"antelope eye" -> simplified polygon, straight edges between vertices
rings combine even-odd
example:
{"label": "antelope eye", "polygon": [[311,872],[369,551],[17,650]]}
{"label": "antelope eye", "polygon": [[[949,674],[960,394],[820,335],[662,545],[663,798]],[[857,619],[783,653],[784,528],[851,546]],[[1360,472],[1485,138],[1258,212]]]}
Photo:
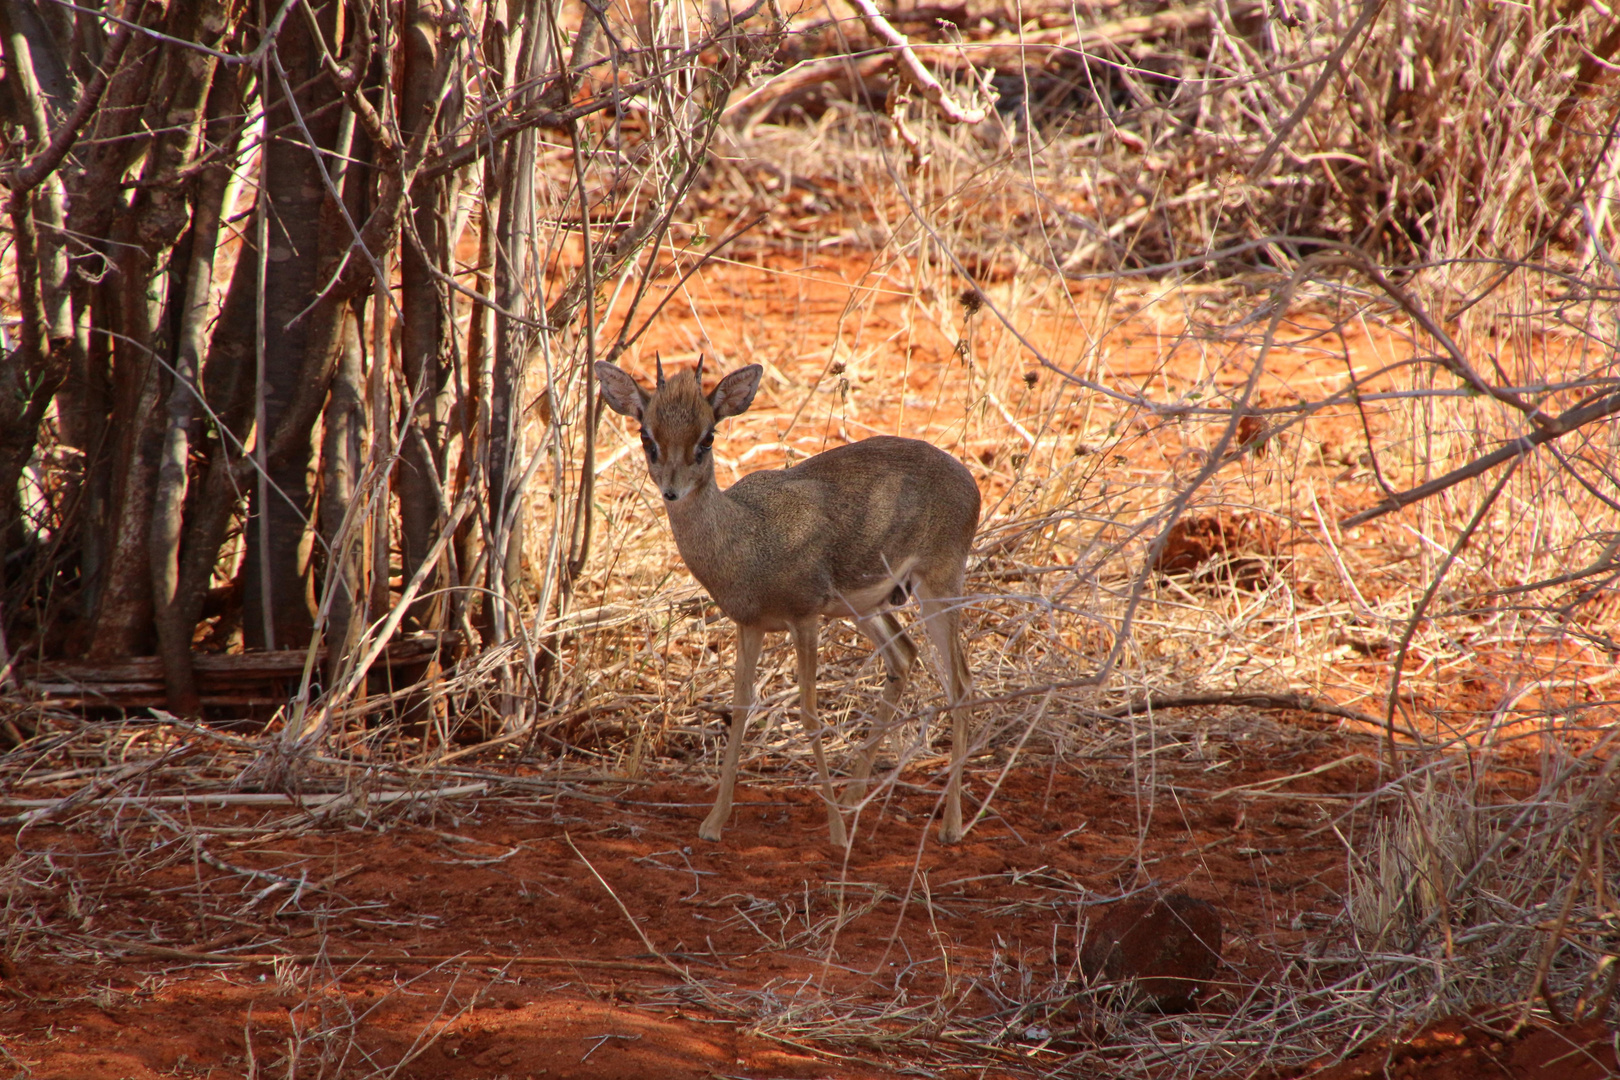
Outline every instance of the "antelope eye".
{"label": "antelope eye", "polygon": [[640,437],[646,455],[650,461],[656,461],[658,456],[657,444],[645,430],[642,430]]}
{"label": "antelope eye", "polygon": [[713,447],[714,433],[712,429],[703,436],[698,445],[700,451],[706,451]]}

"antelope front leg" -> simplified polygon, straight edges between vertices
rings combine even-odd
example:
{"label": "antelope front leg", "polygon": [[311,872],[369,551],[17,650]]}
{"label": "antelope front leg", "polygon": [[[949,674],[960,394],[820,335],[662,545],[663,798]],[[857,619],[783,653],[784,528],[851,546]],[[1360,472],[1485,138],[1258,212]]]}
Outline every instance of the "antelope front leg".
{"label": "antelope front leg", "polygon": [[952,707],[952,755],[944,816],[940,831],[941,840],[946,843],[955,843],[963,839],[964,829],[962,810],[962,778],[968,745],[968,720],[964,712],[964,708],[959,699]]}
{"label": "antelope front leg", "polygon": [[801,699],[801,718],[810,740],[824,799],[826,803],[831,838],[834,846],[847,849],[848,841],[837,798],[832,785],[822,741],[822,729],[817,715],[816,684],[817,654],[819,642],[819,616],[812,616],[794,627],[793,634],[797,655],[797,673]]}
{"label": "antelope front leg", "polygon": [[699,830],[700,839],[718,842],[732,809],[734,787],[747,726],[752,707],[756,666],[763,640],[763,630],[739,626],[738,652],[734,675],[734,696],[731,729],[724,754],[721,781],[714,806]]}

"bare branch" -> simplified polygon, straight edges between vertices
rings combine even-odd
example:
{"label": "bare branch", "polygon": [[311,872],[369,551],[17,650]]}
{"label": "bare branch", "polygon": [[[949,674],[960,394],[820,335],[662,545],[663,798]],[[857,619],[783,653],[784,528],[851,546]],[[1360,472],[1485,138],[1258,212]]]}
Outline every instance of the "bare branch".
{"label": "bare branch", "polygon": [[1566,411],[1531,433],[1520,437],[1495,451],[1423,484],[1399,493],[1370,508],[1344,519],[1340,526],[1346,528],[1361,524],[1431,496],[1487,471],[1506,461],[1521,457],[1536,447],[1604,417],[1620,412],[1620,391],[1613,391],[1585,404]]}
{"label": "bare branch", "polygon": [[908,40],[876,7],[871,0],[850,0],[872,34],[887,45],[909,81],[953,123],[978,124],[986,118],[988,112],[982,107],[968,107],[959,103],[922,62]]}
{"label": "bare branch", "polygon": [[1263,175],[1277,151],[1302,120],[1330,81],[1337,75],[1344,56],[1383,8],[1385,0],[1365,0],[1361,13],[1331,53],[1325,58],[1322,72],[1284,122],[1278,126],[1270,141],[1248,170],[1248,175],[1251,180]]}
{"label": "bare branch", "polygon": [[109,81],[133,35],[130,26],[124,24],[109,44],[106,54],[91,80],[85,88],[75,109],[52,136],[46,147],[20,167],[4,176],[4,183],[16,193],[26,192],[35,187],[54,171],[72,148],[83,128],[95,114]]}

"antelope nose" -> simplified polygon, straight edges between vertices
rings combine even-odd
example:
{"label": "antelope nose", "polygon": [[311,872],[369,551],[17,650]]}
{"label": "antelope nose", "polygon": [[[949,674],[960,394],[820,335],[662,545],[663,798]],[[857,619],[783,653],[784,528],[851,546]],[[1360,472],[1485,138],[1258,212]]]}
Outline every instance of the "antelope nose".
{"label": "antelope nose", "polygon": [[664,489],[662,493],[664,498],[668,501],[676,501],[678,497],[677,492],[671,488],[669,489]]}

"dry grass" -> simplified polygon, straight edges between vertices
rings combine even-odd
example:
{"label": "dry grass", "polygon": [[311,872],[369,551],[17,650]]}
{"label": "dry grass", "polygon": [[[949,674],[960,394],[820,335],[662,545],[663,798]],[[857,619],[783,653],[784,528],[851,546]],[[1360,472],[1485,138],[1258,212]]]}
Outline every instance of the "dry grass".
{"label": "dry grass", "polygon": [[[947,129],[914,108],[921,162],[891,141],[889,120],[831,95],[813,119],[788,109],[727,128],[687,233],[718,237],[762,210],[773,216],[678,290],[665,323],[624,359],[635,370],[711,348],[721,363],[766,362],[769,405],[729,423],[716,452],[725,481],[882,430],[929,438],[970,462],[987,506],[966,597],[981,749],[1001,768],[1034,751],[1080,761],[1123,753],[1131,767],[1095,775],[1150,807],[1166,791],[1155,751],[1173,740],[1196,744],[1233,714],[1109,714],[1152,693],[1305,693],[1366,715],[1346,736],[1382,735],[1383,785],[1333,817],[1352,881],[1342,916],[1307,948],[1276,948],[1271,979],[1232,982],[1204,1015],[1152,1018],[1120,1015],[1078,993],[1057,955],[1007,954],[973,980],[1004,1007],[970,1017],[940,1001],[871,1003],[705,989],[765,1034],[858,1055],[868,1048],[925,1062],[1147,1077],[1234,1075],[1337,1057],[1378,1034],[1483,1006],[1516,1005],[1507,1021],[1600,1014],[1614,992],[1614,696],[1620,428],[1602,421],[1390,516],[1347,529],[1342,519],[1535,429],[1510,393],[1553,415],[1617,386],[1611,94],[1583,88],[1583,58],[1603,19],[1590,7],[1563,23],[1550,5],[1401,4],[1360,30],[1337,71],[1323,65],[1361,6],[1294,3],[1299,21],[1066,58],[1020,82],[1002,79],[1003,112],[975,132]],[[597,533],[587,570],[566,595],[551,588],[582,454],[583,365],[560,357],[554,379],[532,379],[529,441],[558,459],[527,524],[531,600],[524,637],[472,656],[425,693],[444,702],[426,733],[354,722],[385,702],[357,702],[297,773],[311,788],[352,789],[395,771],[431,788],[496,776],[461,759],[454,720],[498,713],[496,672],[546,669],[544,710],[504,746],[595,777],[638,777],[658,763],[696,773],[718,759],[716,707],[728,700],[732,633],[678,563],[628,430],[602,425]],[[81,753],[104,729],[48,717],[25,754],[5,761],[13,785],[38,769],[75,770],[102,795],[176,783],[174,772],[125,775],[123,761],[152,761],[183,729],[147,736],[141,754]],[[786,652],[763,663],[763,721],[742,762],[748,772],[808,777]],[[851,630],[836,630],[824,650],[824,713],[847,741],[876,698],[877,663]],[[51,933],[31,901],[44,887],[74,897],[72,876],[20,855],[4,870],[8,921],[21,935]],[[1214,517],[1239,525],[1232,546],[1175,575],[1155,572],[1176,522]],[[918,731],[937,713],[938,688],[924,678],[909,697],[901,759],[936,765]],[[355,1017],[312,1015],[307,1054],[336,1063]],[[209,736],[223,743],[217,781],[262,767],[263,741]],[[1074,888],[1055,882],[1035,921],[1072,919]],[[831,910],[784,947],[813,948],[850,912]],[[1493,778],[1503,766],[1534,766],[1537,787],[1515,793]],[[319,827],[331,817],[267,822],[265,832]],[[332,812],[370,828],[378,811],[347,806]],[[1465,362],[1498,394],[1480,393],[1456,372]],[[1349,250],[1371,251],[1389,290]],[[660,257],[693,265],[671,242]]]}

